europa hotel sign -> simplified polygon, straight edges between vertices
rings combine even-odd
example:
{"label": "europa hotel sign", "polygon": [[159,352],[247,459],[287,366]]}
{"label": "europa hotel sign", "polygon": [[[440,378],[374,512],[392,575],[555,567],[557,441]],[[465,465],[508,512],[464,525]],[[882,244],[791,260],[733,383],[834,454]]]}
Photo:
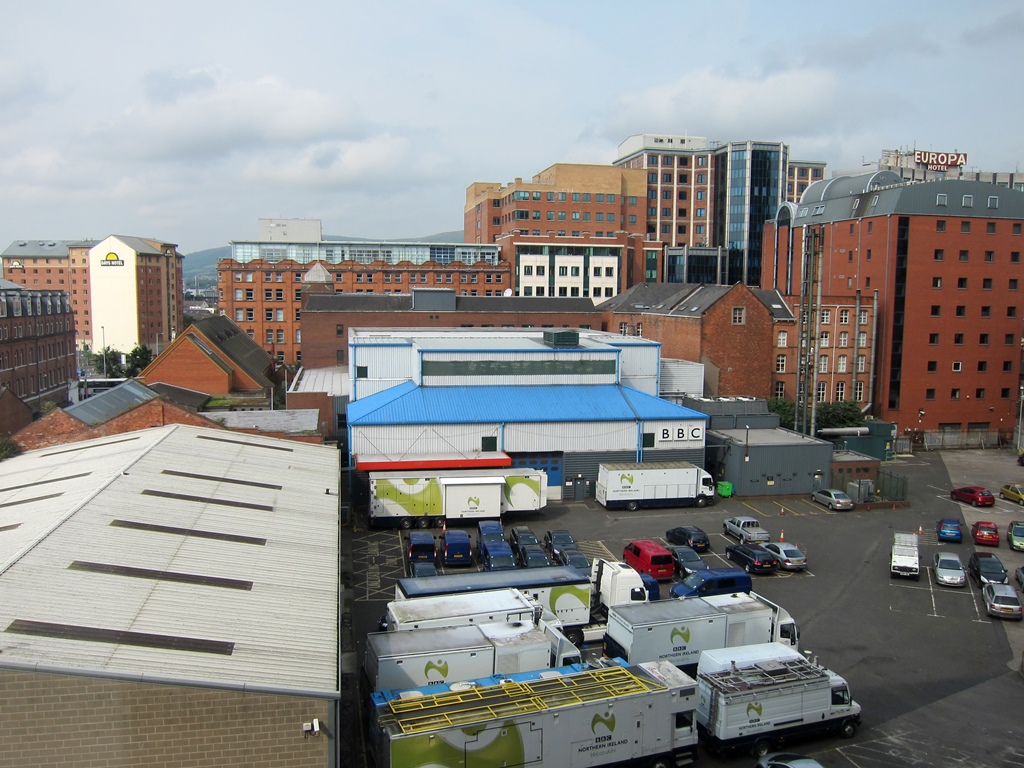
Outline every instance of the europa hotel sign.
{"label": "europa hotel sign", "polygon": [[939,170],[944,171],[954,167],[961,167],[967,165],[967,157],[966,153],[951,152],[937,152],[915,151],[914,156],[916,164],[917,163],[926,165],[929,170]]}

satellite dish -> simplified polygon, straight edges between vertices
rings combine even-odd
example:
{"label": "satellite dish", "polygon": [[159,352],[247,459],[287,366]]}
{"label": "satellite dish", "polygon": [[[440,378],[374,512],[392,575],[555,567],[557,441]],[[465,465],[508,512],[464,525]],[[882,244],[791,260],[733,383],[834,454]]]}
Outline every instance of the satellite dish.
{"label": "satellite dish", "polygon": [[510,296],[513,294],[513,290],[510,288],[506,288],[503,292],[502,296]]}

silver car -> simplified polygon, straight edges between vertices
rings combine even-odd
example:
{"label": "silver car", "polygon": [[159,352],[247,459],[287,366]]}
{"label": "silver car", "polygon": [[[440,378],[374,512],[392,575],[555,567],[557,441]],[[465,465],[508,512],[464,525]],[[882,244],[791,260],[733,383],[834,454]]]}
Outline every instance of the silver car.
{"label": "silver car", "polygon": [[832,489],[821,489],[812,493],[812,500],[827,507],[829,510],[852,510],[854,507],[854,502],[847,494],[840,490]]}
{"label": "silver car", "polygon": [[962,587],[966,585],[966,575],[961,561],[958,554],[953,553],[941,552],[934,555],[933,568],[936,584],[955,587]]}
{"label": "silver car", "polygon": [[805,554],[799,549],[793,545],[785,542],[771,542],[773,543],[762,544],[763,548],[769,551],[774,555],[779,568],[782,570],[797,571],[806,569],[807,565],[807,559]]}

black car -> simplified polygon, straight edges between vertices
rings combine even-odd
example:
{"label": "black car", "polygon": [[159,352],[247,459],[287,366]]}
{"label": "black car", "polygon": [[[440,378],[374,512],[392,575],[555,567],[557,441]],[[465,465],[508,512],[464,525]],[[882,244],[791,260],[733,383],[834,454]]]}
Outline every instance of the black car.
{"label": "black car", "polygon": [[540,545],[540,541],[533,531],[527,526],[523,525],[516,525],[511,527],[509,534],[508,541],[516,557],[521,561],[521,551],[524,546],[533,545]]}
{"label": "black car", "polygon": [[537,544],[528,544],[522,546],[519,552],[519,561],[521,566],[528,568],[553,566],[553,564],[547,553],[541,545]]}
{"label": "black car", "polygon": [[705,570],[710,569],[708,565],[695,550],[688,546],[680,545],[673,545],[668,547],[674,561],[677,575],[684,576],[698,570]]}
{"label": "black car", "polygon": [[970,575],[980,587],[987,583],[1002,584],[1008,583],[1008,574],[1000,560],[993,552],[976,552],[971,555],[967,569]]}
{"label": "black car", "polygon": [[560,565],[573,567],[587,574],[591,572],[591,563],[585,554],[577,548],[565,548],[557,551],[554,558],[555,562]]}
{"label": "black car", "polygon": [[740,543],[727,546],[725,551],[727,559],[735,562],[748,573],[758,573],[763,574],[774,573],[779,569],[775,556],[770,552],[757,545]]}
{"label": "black car", "polygon": [[704,531],[698,527],[689,525],[684,525],[666,531],[665,539],[672,544],[685,545],[697,552],[703,552],[711,550],[710,540]]}
{"label": "black car", "polygon": [[544,536],[543,545],[548,551],[552,558],[556,559],[559,552],[564,549],[577,548],[577,544],[574,538],[569,531],[563,529],[547,530]]}

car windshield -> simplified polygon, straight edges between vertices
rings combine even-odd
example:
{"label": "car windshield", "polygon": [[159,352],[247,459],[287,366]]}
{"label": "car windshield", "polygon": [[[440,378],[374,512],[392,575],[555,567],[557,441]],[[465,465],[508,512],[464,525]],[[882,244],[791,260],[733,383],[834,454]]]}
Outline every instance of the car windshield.
{"label": "car windshield", "polygon": [[980,571],[988,573],[995,573],[1000,574],[1005,573],[1001,563],[992,559],[986,558],[979,561]]}
{"label": "car windshield", "polygon": [[833,497],[837,500],[841,501],[845,501],[850,500],[849,496],[843,492],[839,491],[833,492]]}
{"label": "car windshield", "polygon": [[941,525],[944,530],[957,530],[959,527],[959,523],[954,521],[943,521]]}
{"label": "car windshield", "polygon": [[1010,533],[1015,536],[1024,536],[1024,523],[1016,523],[1010,526]]}
{"label": "car windshield", "polygon": [[502,555],[492,556],[490,559],[490,566],[493,568],[509,568],[507,569],[515,568],[515,561],[511,554],[504,554]]}
{"label": "car windshield", "polygon": [[526,532],[518,532],[517,540],[521,546],[536,544],[539,544],[539,541],[533,533],[528,531]]}
{"label": "car windshield", "polygon": [[939,560],[937,567],[941,569],[958,571],[962,570],[962,565],[959,560],[955,559],[948,558]]}
{"label": "car windshield", "polygon": [[675,550],[677,557],[684,561],[695,561],[701,559],[699,555],[691,549],[685,548],[680,548]]}
{"label": "car windshield", "polygon": [[557,531],[552,533],[551,540],[552,545],[559,546],[571,545],[575,543],[573,537],[568,532],[560,531],[562,532]]}
{"label": "car windshield", "polygon": [[704,577],[698,572],[688,575],[681,583],[689,588],[695,588],[704,583]]}

